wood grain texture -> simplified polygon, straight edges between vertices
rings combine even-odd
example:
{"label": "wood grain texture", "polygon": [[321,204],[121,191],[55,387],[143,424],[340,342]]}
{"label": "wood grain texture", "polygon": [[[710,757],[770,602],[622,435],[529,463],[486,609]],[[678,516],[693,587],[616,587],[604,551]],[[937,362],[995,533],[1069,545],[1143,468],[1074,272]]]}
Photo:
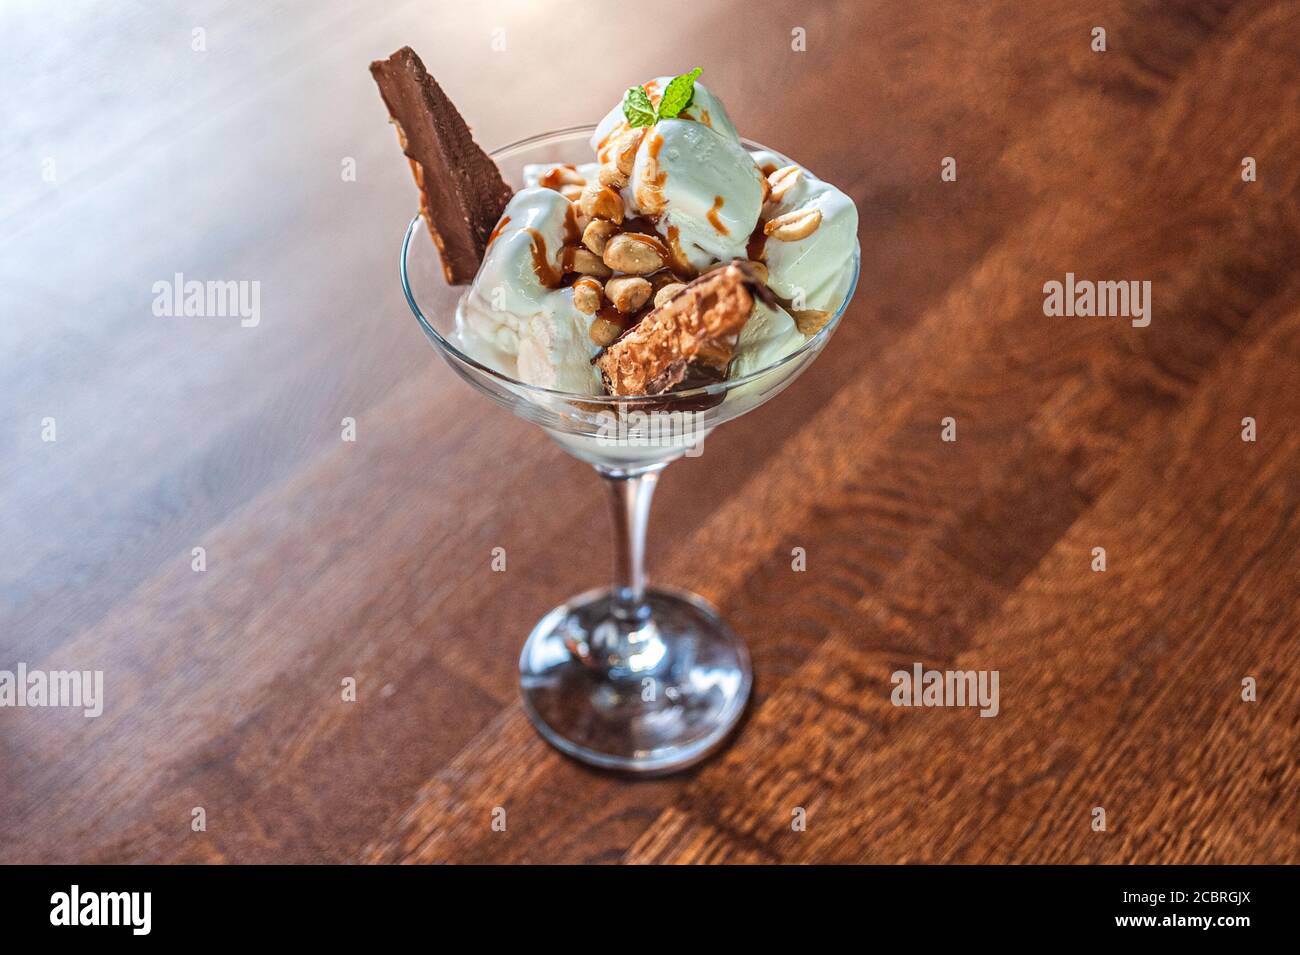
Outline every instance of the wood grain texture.
{"label": "wood grain texture", "polygon": [[[137,2],[88,19],[73,9],[0,11],[0,171],[0,666],[103,669],[108,701],[98,720],[64,710],[0,708],[0,861],[743,862],[1300,862],[1300,551],[1300,89],[1294,82],[1300,11],[1285,1],[662,4],[673,33],[638,44],[597,82],[551,62],[582,21],[631,32],[640,13],[604,3],[237,5],[214,0],[165,11]],[[731,747],[705,765],[669,779],[633,782],[568,762],[535,736],[517,703],[514,666],[524,634],[545,609],[605,576],[609,537],[596,479],[534,429],[470,392],[426,347],[396,284],[396,250],[415,195],[365,64],[405,43],[416,48],[487,146],[595,118],[635,79],[699,64],[745,134],[790,153],[852,194],[861,209],[862,288],[817,365],[777,400],[710,437],[704,457],[675,464],[660,483],[650,549],[653,576],[712,599],[751,645],[756,698]],[[1001,713],[891,706],[890,673],[912,665],[1000,671]],[[151,285],[175,275],[262,282],[262,323],[154,317]],[[1065,275],[1153,282],[1153,322],[1044,316],[1043,283]],[[507,574],[488,571],[496,546],[509,553]],[[357,678],[358,702],[341,702],[340,680]],[[358,441],[339,441],[342,417],[356,418]],[[940,181],[942,157],[957,159],[957,182]],[[1089,49],[1093,26],[1107,29],[1107,52]],[[193,807],[207,810],[207,832],[190,831]],[[206,548],[208,571],[190,570],[193,547]],[[1258,702],[1240,700],[1246,676],[1258,680]],[[807,550],[807,572],[791,570],[791,548]],[[1096,546],[1107,548],[1107,572],[1089,569]],[[56,418],[58,441],[41,441],[43,418]],[[1258,181],[1242,182],[1244,156],[1257,160]],[[1257,419],[1257,441],[1240,440],[1245,416]],[[507,808],[507,831],[491,830],[493,808]],[[807,52],[791,50],[792,28],[806,29]],[[957,420],[958,440],[940,440],[943,418]]]}

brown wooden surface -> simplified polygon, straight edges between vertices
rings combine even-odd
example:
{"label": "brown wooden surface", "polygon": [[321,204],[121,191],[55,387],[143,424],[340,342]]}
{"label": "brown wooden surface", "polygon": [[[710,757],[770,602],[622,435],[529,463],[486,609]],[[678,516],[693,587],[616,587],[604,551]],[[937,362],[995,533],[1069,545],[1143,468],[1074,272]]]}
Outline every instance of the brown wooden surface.
{"label": "brown wooden surface", "polygon": [[[0,709],[0,861],[742,861],[1293,862],[1299,860],[1300,284],[1300,87],[1295,82],[1300,14],[1293,2],[665,3],[652,31],[641,6],[600,3],[240,5],[213,0],[179,11],[139,1],[88,16],[57,6],[1,12],[0,271],[0,666],[103,668],[108,704],[99,720],[64,710]],[[605,577],[609,538],[596,479],[534,429],[469,391],[429,350],[400,297],[395,252],[415,195],[365,64],[407,42],[419,50],[487,146],[598,117],[630,82],[699,64],[745,134],[788,152],[852,193],[861,208],[862,284],[849,316],[816,366],[778,400],[709,438],[703,458],[673,465],[661,482],[650,546],[655,579],[696,589],[719,605],[753,649],[758,683],[748,717],[729,750],[691,773],[635,783],[567,762],[532,733],[515,697],[516,652],[533,621],[557,601]],[[913,664],[1000,671],[1001,714],[893,708],[888,675]],[[1041,285],[1065,275],[1154,282],[1153,323],[1044,317]],[[262,282],[262,323],[153,317],[151,284],[174,275]],[[489,572],[492,547],[508,550],[507,573]],[[1090,51],[1091,27],[1107,28],[1109,51]],[[941,157],[957,158],[958,181],[940,181]],[[357,678],[359,701],[341,702],[340,680]],[[1089,570],[1094,546],[1107,548],[1109,570]],[[1242,157],[1258,160],[1258,182],[1241,181]],[[1239,698],[1245,676],[1259,681],[1258,703]],[[357,419],[357,442],[340,441],[342,417]],[[791,571],[791,548],[806,548],[808,572]],[[943,417],[957,419],[958,441],[939,440]],[[1256,443],[1239,438],[1244,416],[1258,420]],[[194,546],[207,549],[207,572],[190,570]],[[206,808],[207,832],[190,831],[194,806]],[[795,26],[807,29],[807,53],[790,50]],[[493,807],[507,808],[507,832],[491,830]],[[44,417],[56,417],[58,441],[40,440]],[[1091,830],[1094,806],[1106,808],[1108,831]],[[206,29],[207,52],[191,50],[192,28]]]}

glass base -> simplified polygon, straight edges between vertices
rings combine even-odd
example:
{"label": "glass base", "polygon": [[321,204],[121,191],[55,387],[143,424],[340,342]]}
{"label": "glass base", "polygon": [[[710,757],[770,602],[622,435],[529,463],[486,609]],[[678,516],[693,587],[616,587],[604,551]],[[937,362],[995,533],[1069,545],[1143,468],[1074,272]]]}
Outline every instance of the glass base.
{"label": "glass base", "polygon": [[720,746],[741,717],[753,682],[747,648],[706,601],[690,593],[650,588],[639,614],[629,619],[609,588],[581,594],[551,611],[533,628],[520,657],[520,684],[526,712],[542,736],[563,753],[594,766],[637,773],[661,774],[682,769],[703,759]]}

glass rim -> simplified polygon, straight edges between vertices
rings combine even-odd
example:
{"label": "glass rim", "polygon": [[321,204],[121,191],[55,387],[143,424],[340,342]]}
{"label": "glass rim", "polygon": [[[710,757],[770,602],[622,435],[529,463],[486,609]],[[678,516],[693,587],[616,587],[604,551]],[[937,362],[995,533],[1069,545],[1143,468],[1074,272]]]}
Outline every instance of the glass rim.
{"label": "glass rim", "polygon": [[[731,390],[763,378],[824,343],[833,333],[853,298],[860,276],[860,246],[856,239],[852,261],[853,273],[842,301],[825,325],[793,351],[772,363],[745,375],[689,389],[669,391],[660,394],[627,396],[597,395],[551,389],[523,382],[488,366],[466,354],[437,330],[424,314],[417,300],[410,281],[408,265],[411,243],[424,219],[418,211],[406,227],[400,254],[400,279],[407,303],[426,335],[437,349],[456,364],[467,366],[477,373],[496,379],[513,390],[523,390],[549,400],[576,401],[622,409],[630,405],[653,404],[662,407],[663,403],[712,395],[724,395]],[[516,152],[552,141],[595,132],[596,124],[585,124],[536,134],[492,150],[489,154],[493,159],[507,158]],[[760,143],[742,137],[741,143],[746,149],[778,152]]]}

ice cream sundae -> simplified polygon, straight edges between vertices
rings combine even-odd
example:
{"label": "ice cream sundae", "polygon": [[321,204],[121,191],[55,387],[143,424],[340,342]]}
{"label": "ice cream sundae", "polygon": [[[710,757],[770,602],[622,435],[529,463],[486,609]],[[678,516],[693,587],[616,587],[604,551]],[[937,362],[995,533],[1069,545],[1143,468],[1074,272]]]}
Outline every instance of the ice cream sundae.
{"label": "ice cream sundae", "polygon": [[512,193],[487,155],[475,145],[463,120],[409,47],[371,66],[421,190],[421,211],[440,250],[447,281],[470,286],[458,303],[455,341],[468,356],[519,382],[580,395],[654,395],[758,372],[801,347],[840,307],[849,291],[856,248],[857,212],[851,198],[788,158],[770,151],[745,148],[722,102],[699,80],[700,70],[634,85],[600,122],[591,138],[592,162],[536,164],[524,168],[525,187]]}
{"label": "ice cream sundae", "polygon": [[420,190],[420,215],[407,222],[398,263],[403,293],[423,333],[455,373],[478,391],[541,428],[570,454],[593,465],[607,488],[615,536],[613,585],[573,596],[535,624],[518,658],[523,709],[541,734],[564,754],[603,768],[658,774],[691,765],[715,750],[738,723],[752,687],[752,668],[744,644],[708,602],[689,592],[648,586],[644,563],[650,500],[659,475],[674,459],[699,453],[708,433],[760,406],[798,377],[826,347],[855,289],[858,262],[856,209],[848,197],[789,159],[740,139],[722,103],[699,81],[700,69],[632,86],[598,126],[542,132],[488,154],[476,145],[464,120],[412,51],[406,48],[370,66]]}

